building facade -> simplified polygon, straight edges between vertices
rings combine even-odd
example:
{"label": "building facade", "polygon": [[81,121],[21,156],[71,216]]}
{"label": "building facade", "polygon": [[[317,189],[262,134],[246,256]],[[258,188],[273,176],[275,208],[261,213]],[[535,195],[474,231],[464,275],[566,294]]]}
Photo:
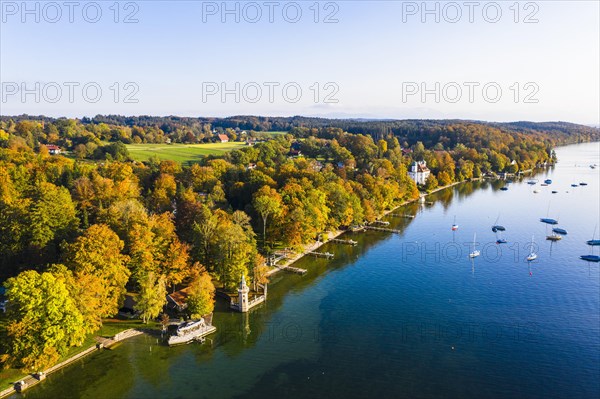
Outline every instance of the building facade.
{"label": "building facade", "polygon": [[424,185],[431,172],[427,167],[425,161],[414,161],[408,173],[410,178],[414,180],[417,185]]}

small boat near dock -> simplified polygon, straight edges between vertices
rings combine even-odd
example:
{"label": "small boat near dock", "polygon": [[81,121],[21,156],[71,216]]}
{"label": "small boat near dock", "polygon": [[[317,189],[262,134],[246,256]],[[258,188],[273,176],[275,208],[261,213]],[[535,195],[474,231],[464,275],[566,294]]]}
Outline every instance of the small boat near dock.
{"label": "small boat near dock", "polygon": [[544,180],[544,183],[548,185],[551,184],[552,184],[552,180],[551,179],[548,179]]}

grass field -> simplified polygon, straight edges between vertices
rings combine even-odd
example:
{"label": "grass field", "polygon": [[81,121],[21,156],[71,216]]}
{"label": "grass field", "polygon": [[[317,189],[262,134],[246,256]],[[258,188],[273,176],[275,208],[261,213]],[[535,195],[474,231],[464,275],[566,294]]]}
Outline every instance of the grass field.
{"label": "grass field", "polygon": [[228,143],[191,144],[132,144],[126,145],[131,157],[137,161],[146,161],[153,156],[157,156],[160,160],[171,160],[187,164],[195,163],[205,156],[210,155],[220,155],[224,153],[235,149],[244,147],[245,143],[235,142]]}

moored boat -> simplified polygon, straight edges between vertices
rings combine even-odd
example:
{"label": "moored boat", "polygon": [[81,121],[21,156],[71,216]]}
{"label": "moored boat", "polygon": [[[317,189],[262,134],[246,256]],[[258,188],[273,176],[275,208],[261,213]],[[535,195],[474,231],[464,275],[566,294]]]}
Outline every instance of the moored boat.
{"label": "moored boat", "polygon": [[550,241],[560,241],[562,238],[562,236],[555,234],[550,235],[546,236],[546,239]]}
{"label": "moored boat", "polygon": [[474,234],[474,238],[472,246],[472,251],[469,255],[470,258],[474,258],[479,256],[480,255],[480,251],[475,248],[476,244],[476,234]]}
{"label": "moored boat", "polygon": [[528,262],[532,261],[536,259],[537,259],[537,255],[534,250],[534,236],[532,236],[531,249],[531,250],[530,254],[526,258]]}
{"label": "moored boat", "polygon": [[578,187],[578,184],[571,184],[571,187]]}
{"label": "moored boat", "polygon": [[496,243],[499,244],[503,244],[507,243],[507,240],[502,238],[500,238],[496,240]]}
{"label": "moored boat", "polygon": [[554,219],[550,218],[540,218],[540,222],[546,223],[549,224],[554,225],[558,224],[558,221]]}
{"label": "moored boat", "polygon": [[187,343],[192,341],[196,339],[199,339],[215,331],[216,331],[216,327],[206,323],[204,319],[182,322],[177,328],[176,334],[169,337],[168,342],[169,345],[175,345]]}
{"label": "moored boat", "polygon": [[587,245],[594,246],[599,246],[600,244],[600,240],[599,240],[591,239],[593,240],[589,240],[585,243],[587,243]]}
{"label": "moored boat", "polygon": [[559,192],[554,190],[550,192],[553,194],[555,194]]}
{"label": "moored boat", "polygon": [[579,185],[582,186],[587,186],[587,183],[585,182],[580,182]]}
{"label": "moored boat", "polygon": [[504,186],[505,187],[501,187],[500,190],[503,191],[507,191],[508,189],[508,187]]}
{"label": "moored boat", "polygon": [[556,227],[551,230],[555,233],[563,235],[567,235],[568,234],[566,230],[561,228]]}
{"label": "moored boat", "polygon": [[552,180],[551,179],[547,179],[543,181],[545,182],[543,183],[548,184],[552,184]]}
{"label": "moored boat", "polygon": [[600,256],[596,255],[583,255],[579,257],[581,258],[580,259],[593,262],[600,262]]}

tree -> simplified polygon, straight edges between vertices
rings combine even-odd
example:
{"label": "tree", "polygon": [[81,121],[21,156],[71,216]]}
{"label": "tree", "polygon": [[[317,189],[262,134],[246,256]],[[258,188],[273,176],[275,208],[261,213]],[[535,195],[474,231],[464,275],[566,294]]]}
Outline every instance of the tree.
{"label": "tree", "polygon": [[187,309],[192,318],[199,318],[205,315],[212,313],[214,309],[214,301],[215,289],[210,276],[204,269],[201,269],[196,277],[189,286],[190,291],[187,300]]}
{"label": "tree", "polygon": [[430,175],[427,179],[425,185],[425,189],[428,193],[429,192],[437,188],[438,186],[438,181],[436,177],[432,174],[430,174]]}
{"label": "tree", "polygon": [[282,212],[281,197],[277,191],[269,186],[265,185],[254,194],[253,201],[253,205],[256,211],[259,213],[263,220],[263,249],[266,245],[266,229],[269,216],[276,217]]}
{"label": "tree", "polygon": [[65,264],[73,273],[76,280],[87,281],[86,285],[81,287],[90,297],[95,298],[94,303],[80,303],[80,306],[88,306],[91,310],[91,317],[98,318],[111,316],[116,314],[122,303],[126,292],[125,285],[128,281],[130,273],[126,266],[128,257],[121,253],[124,245],[117,235],[106,225],[92,225],[79,237],[71,244],[65,246]]}
{"label": "tree", "polygon": [[41,274],[30,269],[10,279],[4,284],[7,290],[8,304],[7,346],[8,352],[2,360],[13,366],[22,367],[31,371],[42,370],[50,366],[66,353],[68,347],[82,344],[84,338],[83,319],[68,291],[63,280],[47,272]]}
{"label": "tree", "polygon": [[162,310],[166,300],[167,291],[166,290],[166,278],[162,275],[157,277],[153,271],[146,273],[138,282],[139,286],[139,293],[136,299],[135,310],[140,311],[144,323],[147,323],[151,319],[156,318]]}
{"label": "tree", "polygon": [[32,194],[33,200],[29,212],[28,229],[30,233],[30,244],[36,247],[41,248],[45,247],[50,241],[64,239],[77,228],[78,222],[74,205],[69,192],[66,188],[57,186],[50,183],[45,182],[37,184]]}

